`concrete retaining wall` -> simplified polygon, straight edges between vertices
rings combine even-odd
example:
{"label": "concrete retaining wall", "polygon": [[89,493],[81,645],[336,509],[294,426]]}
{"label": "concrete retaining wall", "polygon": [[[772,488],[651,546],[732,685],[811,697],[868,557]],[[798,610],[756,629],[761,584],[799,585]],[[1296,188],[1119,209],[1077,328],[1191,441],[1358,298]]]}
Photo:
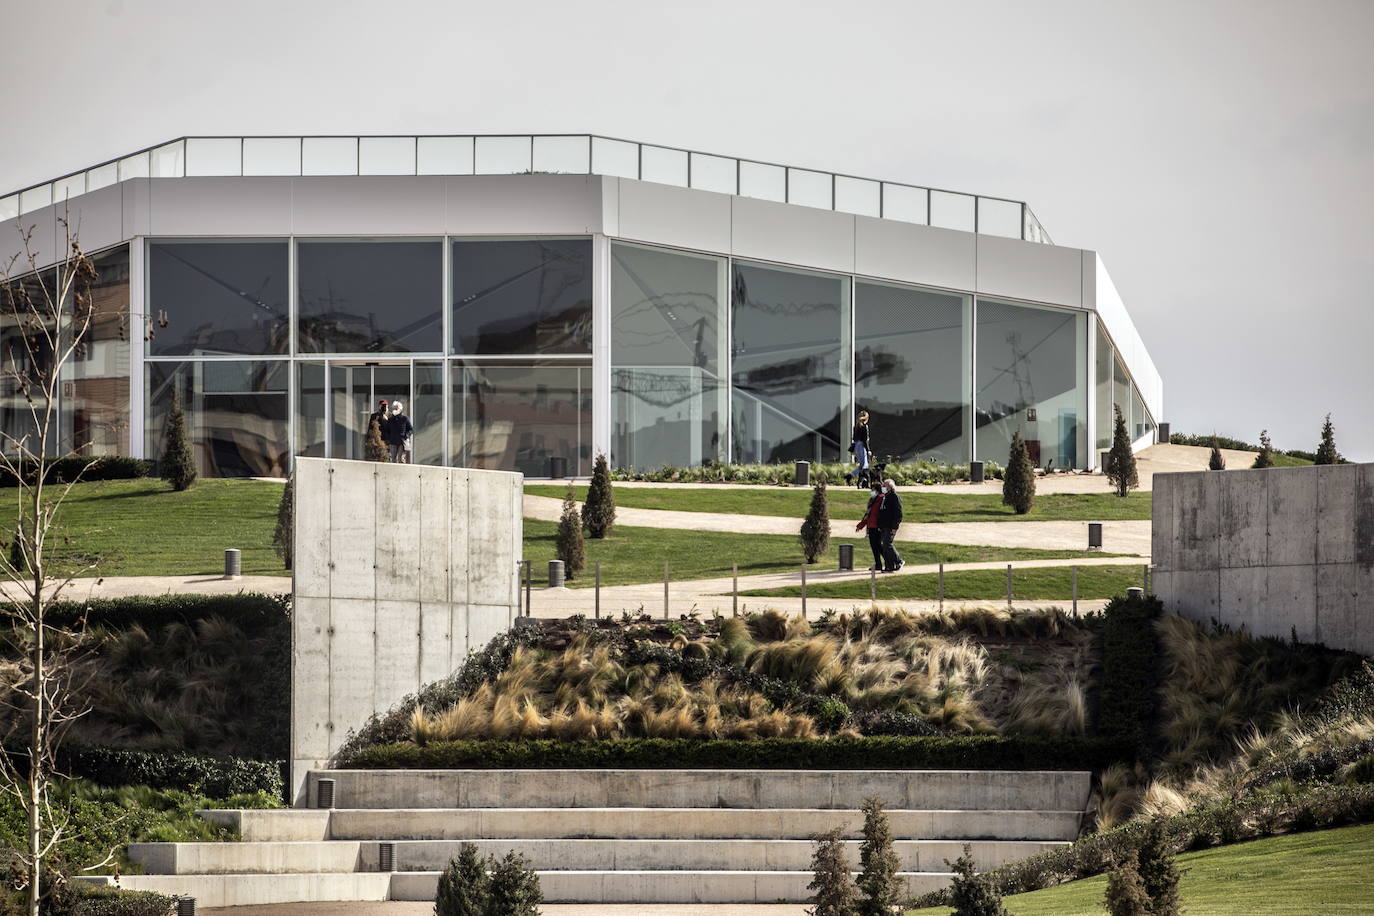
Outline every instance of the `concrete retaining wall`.
{"label": "concrete retaining wall", "polygon": [[1210,619],[1263,636],[1290,638],[1374,655],[1374,464],[1155,474],[1153,489],[1153,535],[1154,589],[1167,609],[1205,623]]}
{"label": "concrete retaining wall", "polygon": [[350,731],[427,683],[448,675],[469,653],[509,627],[519,612],[518,564],[522,541],[522,476],[514,473],[299,457],[295,470],[295,547],[293,583],[292,776],[296,802],[300,806],[306,770],[325,766]]}

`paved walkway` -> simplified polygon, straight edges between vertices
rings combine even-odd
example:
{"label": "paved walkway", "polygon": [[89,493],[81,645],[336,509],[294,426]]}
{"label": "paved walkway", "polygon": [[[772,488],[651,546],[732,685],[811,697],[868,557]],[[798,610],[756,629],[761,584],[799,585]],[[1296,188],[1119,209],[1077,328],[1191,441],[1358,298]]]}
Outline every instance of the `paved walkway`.
{"label": "paved walkway", "polygon": [[[809,907],[798,904],[598,904],[590,905],[544,904],[539,911],[546,916],[803,916]],[[323,902],[247,906],[219,908],[199,908],[198,912],[212,916],[336,916],[432,916],[435,906],[429,902],[361,902],[357,903]]]}
{"label": "paved walkway", "polygon": [[[190,577],[148,576],[120,577],[76,578],[62,591],[62,600],[80,601],[135,596],[176,594],[233,594],[242,593],[289,594],[292,590],[292,579],[288,576],[244,576],[234,580],[228,580],[218,576],[194,576]],[[18,586],[11,582],[0,582],[0,593],[10,598],[19,594]]]}

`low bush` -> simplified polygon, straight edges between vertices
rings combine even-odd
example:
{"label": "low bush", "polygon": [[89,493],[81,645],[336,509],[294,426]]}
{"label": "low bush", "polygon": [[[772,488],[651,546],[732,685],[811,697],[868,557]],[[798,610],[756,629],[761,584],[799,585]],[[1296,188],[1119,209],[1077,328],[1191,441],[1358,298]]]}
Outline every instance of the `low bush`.
{"label": "low bush", "polygon": [[132,891],[106,886],[93,886],[75,883],[69,893],[46,909],[43,916],[172,916],[177,910],[177,898],[149,891]]}
{"label": "low bush", "polygon": [[259,630],[289,622],[290,597],[253,594],[212,595],[170,595],[142,596],[108,599],[96,599],[84,602],[63,601],[53,605],[47,616],[54,626],[70,626],[84,618],[88,626],[117,631],[137,626],[149,629],[173,622],[191,624],[213,617],[225,618],[249,630]]}
{"label": "low bush", "polygon": [[[616,469],[611,472],[612,479],[619,481],[640,481],[664,483],[729,483],[787,485],[795,484],[795,463],[759,464],[719,464],[713,463],[695,467],[679,467],[668,465],[657,468],[633,469]],[[954,464],[921,460],[898,460],[887,457],[882,476],[892,478],[898,486],[959,482],[969,480],[969,464]],[[809,474],[833,481],[841,480],[846,472],[852,472],[855,465],[835,462],[812,462]],[[1002,479],[1003,467],[993,462],[985,462],[985,476],[990,479]]]}
{"label": "low bush", "polygon": [[[119,456],[67,456],[51,460],[48,464],[45,479],[48,483],[68,483],[78,481],[86,482],[143,478],[148,476],[151,466],[149,462],[141,459]],[[10,468],[0,469],[0,487],[13,487],[18,485],[18,480]],[[37,470],[36,463],[27,460],[19,470],[26,480],[32,482],[36,477]]]}
{"label": "low bush", "polygon": [[368,747],[338,762],[344,767],[374,769],[477,768],[602,768],[651,769],[704,768],[813,769],[1101,769],[1132,750],[1118,742],[1093,738],[1059,739],[965,736],[961,737],[879,737],[812,739],[766,738],[739,741],[659,738],[570,741],[547,740],[434,742],[423,746],[401,743]]}
{"label": "low bush", "polygon": [[1158,688],[1161,676],[1161,659],[1159,641],[1154,624],[1163,611],[1162,603],[1155,597],[1136,598],[1119,596],[1110,600],[1103,613],[1102,684],[1098,712],[1098,735],[1132,747],[1136,757],[1147,756],[1154,744],[1158,711]]}
{"label": "low bush", "polygon": [[543,899],[538,877],[526,857],[512,851],[500,859],[490,856],[484,861],[478,858],[475,844],[463,843],[458,857],[452,859],[439,878],[434,910],[435,916],[537,916]]}
{"label": "low bush", "polygon": [[284,781],[280,761],[265,762],[233,758],[219,758],[176,752],[156,752],[110,747],[87,747],[65,745],[59,756],[61,769],[71,776],[109,787],[140,785],[160,789],[172,789],[202,794],[214,798],[261,792],[276,798],[282,797]]}

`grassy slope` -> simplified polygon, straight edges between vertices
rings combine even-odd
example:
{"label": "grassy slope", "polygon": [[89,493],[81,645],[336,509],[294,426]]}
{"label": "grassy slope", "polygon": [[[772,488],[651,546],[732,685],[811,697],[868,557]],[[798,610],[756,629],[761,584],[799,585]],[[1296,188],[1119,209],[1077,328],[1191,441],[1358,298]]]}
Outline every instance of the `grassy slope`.
{"label": "grassy slope", "polygon": [[[1370,882],[1370,862],[1374,860],[1374,824],[1269,838],[1181,855],[1178,863],[1188,871],[1180,882],[1185,912],[1192,916],[1286,916],[1297,913],[1328,914],[1374,912],[1374,883]],[[1018,916],[1101,916],[1106,880],[1103,876],[1004,899],[1005,905]],[[927,916],[950,913],[950,909],[936,908],[911,911]]]}
{"label": "grassy slope", "polygon": [[[1123,499],[1110,494],[1048,494],[1038,496],[1031,512],[1020,517],[1002,504],[1000,495],[902,492],[905,519],[910,522],[1069,521],[1147,520],[1151,519],[1151,493],[1136,492]],[[811,490],[807,488],[766,489],[675,487],[670,485],[662,487],[615,487],[616,505],[629,508],[804,518],[810,505]],[[831,519],[856,521],[863,515],[868,493],[850,488],[831,488],[828,492]],[[562,498],[566,493],[566,485],[528,484],[526,494]],[[574,488],[578,501],[585,498],[586,486]]]}
{"label": "grassy slope", "polygon": [[[1085,599],[1107,598],[1125,593],[1125,588],[1142,585],[1143,573],[1141,565],[1128,564],[1120,566],[1080,566],[1078,580],[1078,597]],[[1069,600],[1072,595],[1071,570],[1067,567],[1057,568],[1033,568],[1013,571],[1013,597],[1026,600]],[[1006,600],[1006,576],[1004,570],[946,571],[945,578],[945,597],[954,600]],[[921,574],[901,576],[879,576],[877,580],[877,598],[884,600],[915,599],[933,600],[939,598],[939,581],[936,575]],[[867,580],[808,585],[808,597],[865,600],[870,598],[870,584]],[[800,586],[766,590],[747,591],[745,595],[767,597],[798,597]],[[904,559],[908,552],[902,547]]]}
{"label": "grassy slope", "polygon": [[[602,564],[602,585],[614,585],[662,581],[664,562],[670,563],[670,577],[677,580],[730,576],[732,562],[738,563],[740,575],[796,571],[804,562],[797,537],[786,535],[759,535],[617,526],[608,539],[587,539],[587,569],[572,587],[591,585],[593,568],[598,559]],[[1022,559],[1069,559],[1102,554],[1096,553],[920,543],[900,546],[904,558],[911,563],[1010,561]],[[525,558],[533,560],[536,580],[541,576],[554,555],[555,523],[525,519]],[[870,557],[866,543],[856,543],[856,564]],[[867,597],[867,582],[863,582],[863,595]]]}

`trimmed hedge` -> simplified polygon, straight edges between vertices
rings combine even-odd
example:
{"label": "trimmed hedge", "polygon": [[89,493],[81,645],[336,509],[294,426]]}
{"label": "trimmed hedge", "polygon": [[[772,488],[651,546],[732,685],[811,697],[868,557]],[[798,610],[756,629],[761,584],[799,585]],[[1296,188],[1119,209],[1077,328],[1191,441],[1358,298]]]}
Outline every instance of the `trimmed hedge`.
{"label": "trimmed hedge", "polygon": [[[149,475],[151,464],[141,459],[118,456],[67,456],[51,460],[48,464],[45,478],[48,483],[66,483],[79,480],[83,482],[145,478]],[[13,487],[19,484],[14,474],[7,469],[1,469],[0,474],[0,487]],[[36,476],[36,467],[33,462],[25,462],[20,472],[31,482]]]}
{"label": "trimmed hedge", "polygon": [[992,736],[935,737],[879,737],[815,739],[768,738],[755,740],[623,739],[566,742],[553,740],[436,742],[422,747],[404,743],[371,746],[339,762],[342,767],[370,769],[521,768],[589,768],[660,769],[695,768],[812,769],[1021,769],[1076,770],[1099,769],[1129,756],[1131,749],[1119,742],[1093,738],[1015,738]]}
{"label": "trimmed hedge", "polygon": [[1157,597],[1133,598],[1117,596],[1104,608],[1102,630],[1103,638],[1102,685],[1098,713],[1098,735],[1130,748],[1134,757],[1147,757],[1156,740],[1162,660],[1158,637],[1154,624],[1163,612],[1162,602]]}
{"label": "trimmed hedge", "polygon": [[108,886],[96,886],[77,884],[80,889],[72,892],[62,904],[50,908],[47,916],[172,916],[177,910],[177,898],[149,891],[131,891]]}
{"label": "trimmed hedge", "polygon": [[173,751],[145,751],[121,748],[68,746],[60,750],[60,768],[73,777],[86,779],[106,787],[142,785],[160,789],[176,789],[218,798],[261,791],[279,798],[284,795],[283,762],[211,757]]}
{"label": "trimmed hedge", "polygon": [[290,616],[290,597],[255,594],[233,594],[229,595],[170,595],[99,599],[83,602],[60,601],[50,609],[48,618],[54,626],[75,624],[84,615],[89,625],[115,629],[126,629],[135,625],[148,629],[160,627],[173,622],[192,624],[204,619],[217,617],[232,621],[247,629],[268,627],[288,621]]}

